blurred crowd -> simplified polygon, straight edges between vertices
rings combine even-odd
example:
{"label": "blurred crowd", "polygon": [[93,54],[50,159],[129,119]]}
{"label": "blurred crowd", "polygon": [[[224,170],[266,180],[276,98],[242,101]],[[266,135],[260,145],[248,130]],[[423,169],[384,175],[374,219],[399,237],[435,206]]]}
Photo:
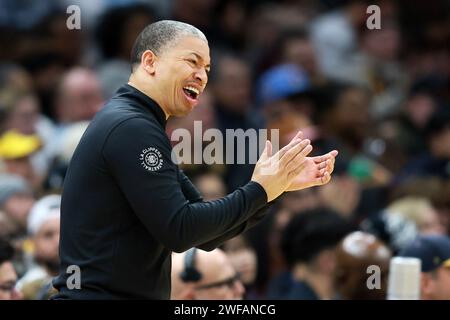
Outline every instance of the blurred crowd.
{"label": "blurred crowd", "polygon": [[[212,67],[208,86],[196,108],[187,117],[171,119],[166,126],[168,136],[178,127],[194,132],[193,121],[202,121],[202,129],[278,129],[281,147],[300,130],[312,141],[314,155],[339,149],[332,181],[325,186],[287,193],[271,205],[269,214],[260,224],[211,252],[193,250],[173,256],[172,295],[174,299],[386,299],[390,258],[401,255],[422,259],[421,298],[426,299],[450,299],[450,2],[443,0],[384,0],[376,1],[328,0],[243,1],[233,0],[94,0],[0,0],[0,299],[46,299],[52,294],[51,279],[58,273],[58,252],[60,199],[65,173],[75,148],[89,122],[100,108],[129,77],[131,48],[138,33],[147,25],[160,19],[172,19],[190,23],[205,32],[211,49]],[[208,200],[220,198],[248,181],[252,175],[253,164],[202,165],[182,164],[182,168]],[[372,4],[378,5],[381,13],[381,29],[368,30],[366,8]],[[80,7],[81,29],[67,29],[67,7],[74,4]],[[381,268],[381,288],[367,288],[367,268],[373,264]]]}

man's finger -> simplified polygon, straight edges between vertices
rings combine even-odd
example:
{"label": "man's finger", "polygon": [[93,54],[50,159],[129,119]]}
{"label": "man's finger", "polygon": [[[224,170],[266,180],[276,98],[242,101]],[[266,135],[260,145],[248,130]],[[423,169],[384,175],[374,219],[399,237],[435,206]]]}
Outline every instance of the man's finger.
{"label": "man's finger", "polygon": [[289,143],[290,144],[288,144],[278,151],[276,155],[280,158],[282,158],[284,154],[296,145],[302,141],[303,134],[300,130]]}
{"label": "man's finger", "polygon": [[297,177],[305,167],[307,163],[303,162],[297,167],[293,169],[295,170],[293,170],[288,173],[288,177],[291,179],[295,179],[295,177]]}
{"label": "man's finger", "polygon": [[298,131],[296,135],[294,136],[292,140],[297,139],[303,139],[303,133],[302,131]]}
{"label": "man's finger", "polygon": [[327,160],[320,162],[316,162],[317,168],[318,170],[327,169],[327,171],[331,173],[334,168],[334,161],[327,159]]}
{"label": "man's finger", "polygon": [[319,177],[323,177],[325,173],[326,172],[328,171],[324,168],[322,169],[320,169],[317,175]]}
{"label": "man's finger", "polygon": [[265,147],[261,155],[260,160],[265,160],[272,156],[272,145],[270,141],[271,140],[266,140]]}
{"label": "man's finger", "polygon": [[318,163],[317,166],[317,167],[319,170],[324,169],[327,167],[327,161],[323,161],[325,162]]}
{"label": "man's finger", "polygon": [[332,151],[328,153],[334,158],[338,155],[339,152],[336,150],[332,150]]}
{"label": "man's finger", "polygon": [[331,178],[331,176],[329,172],[325,171],[323,175],[315,180],[317,181],[317,185],[323,185],[329,182]]}
{"label": "man's finger", "polygon": [[301,165],[303,166],[305,165],[305,161],[304,160],[308,154],[312,151],[313,148],[311,144],[308,144],[305,148],[300,151],[287,165],[286,168],[288,172],[291,172],[295,170]]}
{"label": "man's finger", "polygon": [[331,174],[334,170],[335,165],[334,167],[335,162],[334,160],[335,158],[330,159],[332,160],[327,160],[328,164],[327,165],[327,171]]}
{"label": "man's finger", "polygon": [[310,145],[310,140],[306,139],[304,140],[303,140],[299,143],[286,152],[281,158],[280,160],[280,164],[285,166],[286,165],[299,153],[305,149],[306,147]]}
{"label": "man's finger", "polygon": [[327,160],[328,159],[333,159],[331,160],[335,161],[335,157],[338,155],[338,151],[336,150],[332,150],[334,151],[331,151],[326,154],[319,156],[313,157],[313,161],[316,163],[319,163]]}

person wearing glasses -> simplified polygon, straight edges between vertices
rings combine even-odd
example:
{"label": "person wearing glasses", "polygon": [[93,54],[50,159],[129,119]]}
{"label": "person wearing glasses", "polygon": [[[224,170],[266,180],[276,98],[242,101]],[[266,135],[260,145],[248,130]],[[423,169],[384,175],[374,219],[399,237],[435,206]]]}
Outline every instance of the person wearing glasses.
{"label": "person wearing glasses", "polygon": [[239,273],[235,269],[226,254],[220,248],[209,252],[193,248],[185,252],[172,255],[172,285],[171,300],[239,300],[244,299],[245,289],[240,279]]}

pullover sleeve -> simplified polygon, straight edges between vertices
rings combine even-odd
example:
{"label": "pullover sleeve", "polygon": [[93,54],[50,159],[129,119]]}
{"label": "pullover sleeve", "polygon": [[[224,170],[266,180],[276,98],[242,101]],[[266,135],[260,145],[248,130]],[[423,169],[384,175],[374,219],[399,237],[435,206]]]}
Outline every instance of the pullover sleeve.
{"label": "pullover sleeve", "polygon": [[258,214],[267,202],[267,196],[263,188],[258,183],[251,181],[223,198],[212,201],[202,201],[200,194],[185,175],[180,176],[179,167],[171,161],[171,147],[165,132],[156,124],[145,118],[131,118],[121,122],[112,129],[102,148],[102,153],[111,173],[137,216],[151,234],[170,250],[177,252],[182,252],[194,246],[206,249],[212,249],[224,241],[247,229],[251,224],[252,218],[258,219]]}

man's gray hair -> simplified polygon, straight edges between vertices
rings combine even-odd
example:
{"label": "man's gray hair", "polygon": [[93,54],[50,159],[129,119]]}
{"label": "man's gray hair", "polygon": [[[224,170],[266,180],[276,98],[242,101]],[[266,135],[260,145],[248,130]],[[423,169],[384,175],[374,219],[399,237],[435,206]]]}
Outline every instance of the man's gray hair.
{"label": "man's gray hair", "polygon": [[131,54],[131,62],[132,66],[138,63],[140,63],[142,54],[147,50],[150,50],[156,54],[160,54],[162,50],[171,45],[184,36],[191,36],[199,38],[207,42],[206,36],[197,28],[189,24],[172,20],[162,20],[157,22],[156,22],[149,25],[140,33],[135,42]]}

